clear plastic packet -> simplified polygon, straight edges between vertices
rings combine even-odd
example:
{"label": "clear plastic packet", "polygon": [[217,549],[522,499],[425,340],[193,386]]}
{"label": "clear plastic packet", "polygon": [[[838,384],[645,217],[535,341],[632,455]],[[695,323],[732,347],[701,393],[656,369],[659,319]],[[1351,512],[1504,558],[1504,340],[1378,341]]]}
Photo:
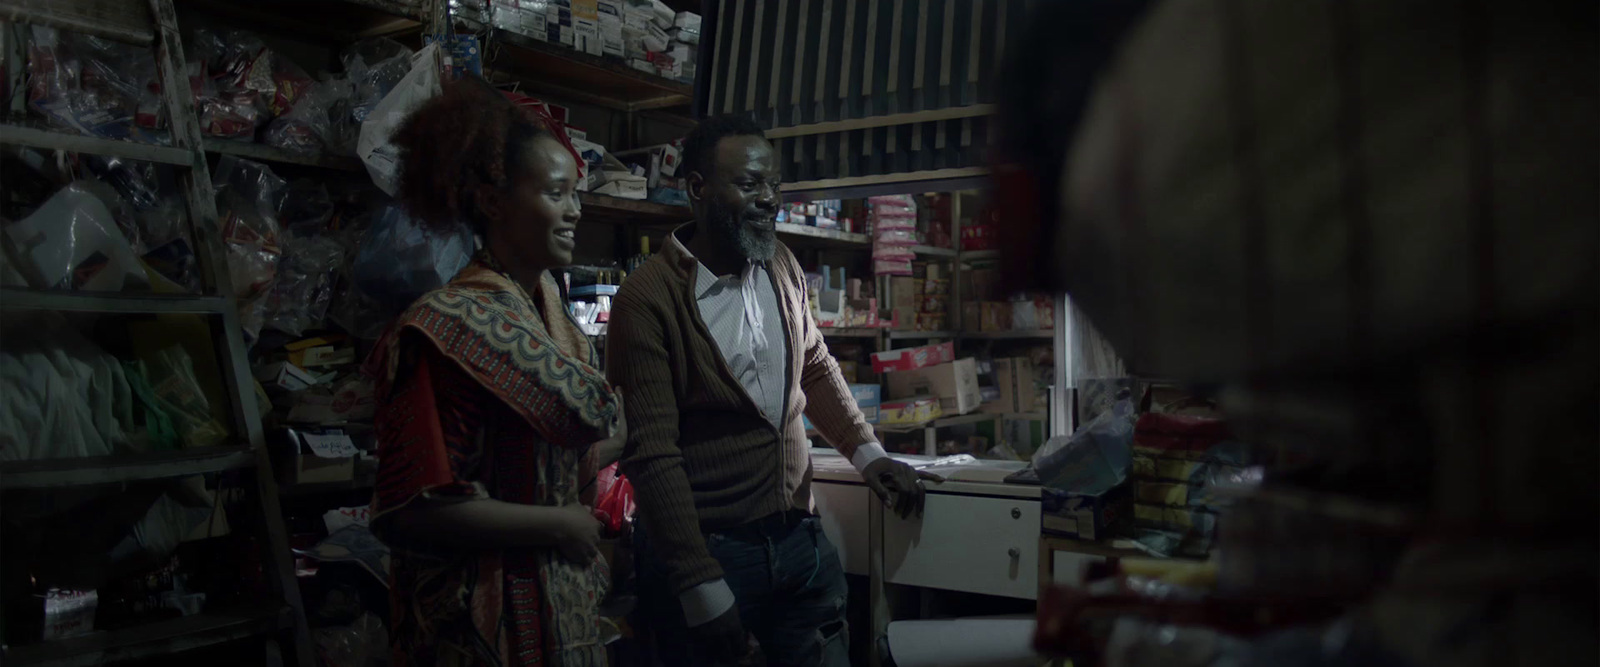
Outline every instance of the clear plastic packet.
{"label": "clear plastic packet", "polygon": [[195,373],[192,360],[183,347],[175,345],[159,350],[140,359],[139,363],[165,413],[172,419],[186,448],[206,447],[221,444],[228,436],[227,430],[211,416],[209,401]]}
{"label": "clear plastic packet", "polygon": [[280,54],[272,53],[270,57],[272,69],[272,86],[267,97],[267,109],[272,116],[281,116],[293,110],[299,103],[314,87],[316,81],[296,64]]}
{"label": "clear plastic packet", "polygon": [[276,271],[274,286],[266,304],[266,326],[296,336],[302,335],[305,331],[321,327],[327,315],[335,274],[345,258],[344,248],[336,241],[327,237],[318,236],[305,238],[290,238],[285,244],[285,250]]}
{"label": "clear plastic packet", "polygon": [[[45,117],[51,125],[71,129],[82,134],[114,139],[129,139],[147,142],[159,142],[164,138],[147,130],[160,126],[159,99],[152,91],[156,84],[153,55],[147,50],[88,36],[60,32],[53,28],[33,25],[29,47],[28,70],[29,75],[28,104],[33,111]],[[141,107],[146,116],[142,127],[140,121]]]}
{"label": "clear plastic packet", "polygon": [[237,138],[252,138],[256,128],[270,116],[263,98],[272,96],[275,86],[272,55],[258,37],[246,31],[236,30],[221,33],[205,28],[195,30],[193,50],[199,61],[191,61],[188,66],[192,86],[198,76],[202,84],[195,88],[196,104],[203,133],[210,136]]}
{"label": "clear plastic packet", "polygon": [[335,123],[336,113],[342,108],[346,108],[352,91],[349,81],[341,78],[316,83],[298,98],[293,108],[271,122],[263,138],[264,142],[273,146],[297,152],[311,154],[326,152],[335,152],[340,138],[336,135]]}
{"label": "clear plastic packet", "polygon": [[281,255],[282,237],[278,220],[278,213],[288,184],[264,165],[224,155],[219,161],[213,180],[222,235],[227,251],[227,261],[235,298],[239,299],[241,323],[247,340],[253,342],[265,322],[267,300]]}
{"label": "clear plastic packet", "polygon": [[325,185],[319,182],[301,178],[289,183],[279,210],[280,223],[290,236],[304,236],[321,235],[326,229],[335,212],[334,202]]}
{"label": "clear plastic packet", "polygon": [[353,88],[353,94],[350,109],[350,118],[358,127],[372,110],[400,81],[411,69],[412,50],[396,41],[385,38],[375,38],[361,41],[349,46],[341,56],[347,76]]}
{"label": "clear plastic packet", "polygon": [[62,188],[26,217],[6,225],[4,231],[17,251],[18,269],[33,287],[40,289],[58,288],[97,291],[119,291],[131,287],[144,287],[147,281],[134,249],[115,221],[114,214],[97,187],[87,182],[79,181]]}

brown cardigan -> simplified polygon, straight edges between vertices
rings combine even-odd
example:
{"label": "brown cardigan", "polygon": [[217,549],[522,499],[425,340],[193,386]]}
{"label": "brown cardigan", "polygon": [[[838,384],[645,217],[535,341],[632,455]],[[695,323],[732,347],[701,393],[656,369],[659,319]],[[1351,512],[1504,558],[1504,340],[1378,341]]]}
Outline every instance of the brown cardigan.
{"label": "brown cardigan", "polygon": [[781,243],[769,267],[782,312],[789,359],[787,397],[781,433],[769,422],[733,375],[701,317],[694,288],[699,262],[669,233],[664,249],[628,278],[614,300],[608,332],[607,373],[623,395],[629,434],[621,468],[634,485],[641,519],[677,593],[723,576],[720,566],[707,550],[704,534],[730,528],[786,509],[811,509],[809,448],[801,418],[803,411],[827,441],[847,457],[853,457],[857,445],[877,440],[860,412],[808,309],[803,273],[793,255]]}

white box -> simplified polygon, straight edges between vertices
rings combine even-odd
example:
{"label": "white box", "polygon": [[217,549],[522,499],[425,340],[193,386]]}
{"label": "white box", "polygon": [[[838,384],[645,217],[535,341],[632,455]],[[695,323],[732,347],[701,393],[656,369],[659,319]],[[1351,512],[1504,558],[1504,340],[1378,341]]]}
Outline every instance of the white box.
{"label": "white box", "polygon": [[574,23],[575,41],[575,49],[588,54],[598,56],[602,55],[604,50],[600,35],[597,21],[585,19],[575,19]]}

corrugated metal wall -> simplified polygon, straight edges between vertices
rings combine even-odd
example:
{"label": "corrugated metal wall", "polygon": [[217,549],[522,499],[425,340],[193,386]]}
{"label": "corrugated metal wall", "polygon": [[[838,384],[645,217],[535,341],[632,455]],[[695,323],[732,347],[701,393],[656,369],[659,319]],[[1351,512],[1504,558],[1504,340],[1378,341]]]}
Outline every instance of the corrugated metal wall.
{"label": "corrugated metal wall", "polygon": [[[994,71],[1005,42],[1006,27],[1022,21],[1026,0],[721,0],[707,4],[716,21],[706,36],[712,40],[702,72],[707,77],[702,109],[708,114],[745,113],[769,130],[784,158],[784,179],[790,182],[981,166],[990,127],[984,106],[994,99]],[[894,119],[892,124],[861,128],[858,119],[919,113],[921,117]],[[839,123],[794,137],[781,129],[820,123]]]}

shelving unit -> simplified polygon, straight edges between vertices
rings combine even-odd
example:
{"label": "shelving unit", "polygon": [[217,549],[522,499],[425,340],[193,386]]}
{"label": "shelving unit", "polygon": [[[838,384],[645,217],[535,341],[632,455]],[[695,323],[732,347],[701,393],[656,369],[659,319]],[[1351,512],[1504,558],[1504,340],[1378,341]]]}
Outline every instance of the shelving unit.
{"label": "shelving unit", "polygon": [[11,462],[0,465],[0,490],[40,493],[72,487],[111,485],[243,470],[251,472],[245,489],[261,513],[258,534],[262,566],[273,599],[262,608],[231,612],[210,610],[186,617],[64,639],[7,647],[2,660],[6,665],[96,665],[159,656],[256,637],[274,638],[268,651],[301,667],[315,664],[273,479],[264,454],[264,440],[238,316],[231,298],[230,276],[223,262],[213,194],[196,117],[172,0],[0,0],[0,18],[14,22],[53,26],[153,49],[170,129],[170,147],[79,136],[24,121],[0,124],[0,144],[74,153],[88,153],[179,166],[179,184],[187,206],[188,230],[199,267],[204,293],[196,295],[97,293],[7,288],[0,291],[0,312],[11,318],[20,312],[46,311],[109,314],[194,315],[204,317],[216,341],[224,395],[210,397],[230,404],[234,446],[164,452]]}

